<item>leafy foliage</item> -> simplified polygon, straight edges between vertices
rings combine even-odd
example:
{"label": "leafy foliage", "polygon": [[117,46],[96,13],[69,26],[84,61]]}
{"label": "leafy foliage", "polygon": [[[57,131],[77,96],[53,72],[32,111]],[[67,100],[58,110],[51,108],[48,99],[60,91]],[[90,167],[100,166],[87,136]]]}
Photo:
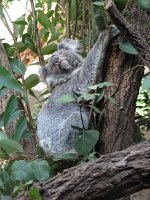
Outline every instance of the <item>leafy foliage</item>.
{"label": "leafy foliage", "polygon": [[[26,54],[33,59],[39,58],[46,61],[48,55],[52,53],[56,50],[58,42],[65,36],[79,39],[83,47],[83,56],[91,48],[94,43],[99,31],[104,29],[111,24],[110,19],[104,8],[104,0],[99,0],[93,1],[92,5],[89,1],[71,1],[70,10],[66,10],[70,1],[63,2],[54,0],[48,1],[39,0],[34,2],[35,14],[34,18],[34,10],[21,16],[13,22],[10,21],[13,28],[7,27],[8,31],[12,36],[13,44],[3,43],[4,47],[9,59],[10,71],[0,64],[0,97],[3,97],[10,89],[15,91],[15,95],[11,95],[5,108],[4,112],[0,113],[0,159],[4,160],[4,164],[0,170],[0,198],[5,199],[15,198],[22,189],[29,190],[29,195],[30,199],[41,199],[40,194],[37,188],[32,187],[33,181],[43,181],[54,176],[59,160],[75,160],[79,163],[83,163],[90,160],[95,160],[97,157],[95,146],[101,134],[97,130],[96,121],[92,122],[91,129],[87,130],[83,128],[73,126],[71,127],[79,131],[79,136],[73,146],[74,152],[61,155],[56,155],[52,158],[47,158],[39,145],[37,145],[36,152],[28,154],[24,152],[22,144],[25,138],[27,141],[31,136],[35,137],[35,128],[34,117],[30,110],[28,92],[35,98],[37,98],[33,91],[33,87],[39,83],[39,78],[37,74],[32,74],[25,79],[26,65]],[[118,106],[114,98],[105,94],[106,87],[113,87],[113,83],[105,82],[90,86],[88,91],[77,98],[68,94],[61,96],[58,100],[59,103],[77,103],[81,109],[83,105],[91,109],[93,116],[99,117],[103,115],[102,111],[97,107],[97,103],[101,102],[105,99],[110,101],[114,106]],[[149,115],[149,98],[150,94],[149,76],[143,79],[142,92],[138,102],[140,106],[144,106],[143,115]],[[129,41],[119,43],[119,48],[123,51],[130,54],[136,55],[138,52]],[[135,3],[142,9],[150,10],[149,0],[135,0]],[[13,1],[3,1],[8,4],[0,4],[0,17],[3,21],[5,17],[4,7],[6,9],[10,2],[13,3]],[[113,0],[120,11],[124,10],[127,0]],[[12,136],[8,138],[7,127],[16,119],[16,124]],[[45,62],[39,64],[43,66]]]}

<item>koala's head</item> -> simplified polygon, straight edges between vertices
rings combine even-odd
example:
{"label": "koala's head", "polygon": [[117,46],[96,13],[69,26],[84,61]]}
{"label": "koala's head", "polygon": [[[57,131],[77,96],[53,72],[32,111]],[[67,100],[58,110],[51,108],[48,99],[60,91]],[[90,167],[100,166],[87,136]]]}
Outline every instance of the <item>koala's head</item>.
{"label": "koala's head", "polygon": [[44,69],[45,71],[43,75],[46,82],[50,89],[55,86],[59,84],[71,76],[74,71],[81,67],[83,61],[80,55],[79,56],[79,52],[81,52],[81,48],[79,43],[77,40],[65,39],[60,43],[58,45],[58,50],[52,54],[49,60],[46,68]]}
{"label": "koala's head", "polygon": [[58,50],[52,54],[50,59],[49,60],[47,67],[48,67],[51,74],[59,74],[69,73],[75,69],[79,67],[81,67],[82,59],[80,55],[78,54],[81,50],[81,48],[79,42],[76,40],[69,39],[65,39],[60,43],[58,45]]}

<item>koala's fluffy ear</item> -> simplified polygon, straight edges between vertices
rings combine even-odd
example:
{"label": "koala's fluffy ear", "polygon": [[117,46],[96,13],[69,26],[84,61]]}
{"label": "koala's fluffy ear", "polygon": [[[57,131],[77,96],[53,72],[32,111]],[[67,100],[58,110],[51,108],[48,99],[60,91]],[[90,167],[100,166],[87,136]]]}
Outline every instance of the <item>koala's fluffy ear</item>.
{"label": "koala's fluffy ear", "polygon": [[81,53],[82,52],[82,48],[78,40],[67,39],[63,39],[57,46],[58,49],[60,50],[64,49],[65,50],[69,50],[73,51],[77,53]]}

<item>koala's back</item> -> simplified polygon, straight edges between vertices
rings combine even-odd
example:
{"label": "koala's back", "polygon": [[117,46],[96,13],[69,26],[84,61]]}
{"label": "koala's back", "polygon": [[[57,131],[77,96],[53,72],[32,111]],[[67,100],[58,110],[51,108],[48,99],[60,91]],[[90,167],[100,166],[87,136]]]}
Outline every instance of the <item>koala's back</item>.
{"label": "koala's back", "polygon": [[[83,126],[81,118],[81,114],[78,106],[77,103],[70,103],[62,104],[57,102],[58,99],[63,95],[68,93],[73,95],[73,89],[74,84],[75,78],[72,78],[65,83],[56,87],[43,108],[39,114],[37,122],[37,135],[39,139],[39,142],[42,147],[44,151],[50,154],[55,154],[69,152],[72,148],[73,143],[74,143],[78,136],[78,131],[74,129],[71,127],[72,125],[81,127],[82,128]],[[84,124],[85,127],[89,126],[88,125],[88,112],[84,107],[83,110],[83,114],[82,112]]]}

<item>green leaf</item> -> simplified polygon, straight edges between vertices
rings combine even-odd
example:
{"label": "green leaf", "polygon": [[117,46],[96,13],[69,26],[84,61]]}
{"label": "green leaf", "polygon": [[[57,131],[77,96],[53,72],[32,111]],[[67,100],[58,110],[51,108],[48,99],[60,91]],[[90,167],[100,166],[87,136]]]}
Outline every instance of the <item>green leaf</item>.
{"label": "green leaf", "polygon": [[14,24],[21,25],[28,25],[28,23],[24,20],[17,20],[13,22]]}
{"label": "green leaf", "polygon": [[136,5],[143,9],[148,10],[150,10],[150,0],[135,0]]}
{"label": "green leaf", "polygon": [[101,114],[102,113],[97,107],[90,105],[88,106],[92,108],[93,108],[95,112]]}
{"label": "green leaf", "polygon": [[88,155],[88,159],[89,161],[93,161],[97,159],[96,155],[95,157],[96,152],[93,152]]}
{"label": "green leaf", "polygon": [[27,161],[21,160],[20,161],[16,161],[12,164],[11,168],[12,174],[12,180],[26,181],[33,180],[34,176],[33,175],[33,171],[31,165],[30,167],[30,163],[25,162]]}
{"label": "green leaf", "polygon": [[119,11],[122,11],[125,7],[127,3],[128,0],[114,0],[115,3]]}
{"label": "green leaf", "polygon": [[25,84],[27,89],[29,90],[35,86],[39,83],[39,76],[36,74],[32,74],[28,76],[25,80]]}
{"label": "green leaf", "polygon": [[25,37],[24,42],[24,43],[28,45],[28,46],[34,53],[38,54],[38,50],[35,45],[33,41],[30,37]]}
{"label": "green leaf", "polygon": [[24,52],[27,48],[27,44],[26,46],[22,41],[18,42],[17,43],[17,44],[19,52],[20,53]]}
{"label": "green leaf", "polygon": [[55,50],[56,52],[57,46],[57,45],[53,43],[51,44],[46,46],[41,49],[42,56],[43,55],[47,55],[52,54]]}
{"label": "green leaf", "polygon": [[55,161],[64,160],[75,160],[77,158],[77,154],[70,153],[67,153],[63,154],[58,154],[53,157],[54,162]]}
{"label": "green leaf", "polygon": [[20,118],[17,122],[16,126],[15,133],[13,136],[13,139],[18,142],[19,142],[22,137],[23,134],[27,126],[27,121],[25,117],[24,116],[20,117]]}
{"label": "green leaf", "polygon": [[142,90],[146,90],[150,89],[150,75],[146,76],[143,80],[142,86]]}
{"label": "green leaf", "polygon": [[66,95],[63,95],[60,97],[59,98],[57,101],[57,102],[62,104],[67,103],[76,102],[75,98],[73,96],[69,94],[64,94]]}
{"label": "green leaf", "polygon": [[103,99],[105,92],[104,88],[102,88],[101,90],[100,88],[99,94],[97,96],[96,103],[97,103]]}
{"label": "green leaf", "polygon": [[26,70],[25,67],[25,65],[20,61],[16,59],[12,58],[9,59],[9,60],[11,68],[12,68],[15,73],[24,75]]}
{"label": "green leaf", "polygon": [[104,6],[104,2],[93,2],[95,3],[91,3],[98,6]]}
{"label": "green leaf", "polygon": [[4,113],[1,113],[0,116],[0,128],[4,127],[3,117]]}
{"label": "green leaf", "polygon": [[49,42],[48,40],[48,44],[54,41],[58,40],[59,36],[60,38],[60,33],[53,33],[51,36]]}
{"label": "green leaf", "polygon": [[2,180],[0,178],[0,187],[1,189],[4,184]]}
{"label": "green leaf", "polygon": [[31,167],[32,167],[35,178],[39,181],[43,181],[49,178],[49,166],[47,161],[45,160],[35,160],[31,163]]}
{"label": "green leaf", "polygon": [[101,89],[102,88],[113,86],[114,84],[110,82],[105,82],[101,83],[87,87],[91,90],[95,90],[99,88]]}
{"label": "green leaf", "polygon": [[84,155],[85,156],[89,154],[96,144],[98,140],[99,136],[99,132],[96,130],[94,130],[90,129],[92,130],[83,131],[83,134],[79,136],[77,140],[74,144],[73,146],[77,153],[81,155]]}
{"label": "green leaf", "polygon": [[5,151],[9,154],[15,153],[18,152],[23,152],[23,150],[20,144],[17,142],[11,139],[1,139],[0,142],[0,149],[1,149]]}
{"label": "green leaf", "polygon": [[13,47],[10,47],[6,49],[5,50],[9,58],[10,57],[14,56],[14,54],[16,50],[16,48],[12,46]]}
{"label": "green leaf", "polygon": [[32,133],[30,131],[26,130],[22,133],[22,134],[21,138],[24,139],[29,139],[32,135]]}
{"label": "green leaf", "polygon": [[9,154],[4,150],[1,148],[0,149],[0,159],[2,159],[6,160],[10,158]]}
{"label": "green leaf", "polygon": [[79,97],[78,98],[78,102],[85,100],[86,101],[93,100],[95,96],[95,94],[85,93],[84,93]]}
{"label": "green leaf", "polygon": [[0,140],[3,139],[8,139],[8,137],[6,133],[2,131],[0,131]]}
{"label": "green leaf", "polygon": [[7,69],[0,64],[0,86],[4,86],[10,89],[12,89],[18,91],[18,92],[23,93],[22,87],[20,83],[12,76],[13,75],[9,73]]}
{"label": "green leaf", "polygon": [[39,23],[43,25],[44,27],[48,29],[48,28],[52,28],[51,27],[50,19],[46,16],[47,15],[43,13],[45,12],[40,11],[38,15],[38,19]]}
{"label": "green leaf", "polygon": [[4,127],[8,126],[7,125],[10,121],[10,119],[15,110],[16,110],[18,103],[17,99],[15,95],[12,95],[9,99],[6,106],[3,119],[4,123]]}
{"label": "green leaf", "polygon": [[73,21],[75,20],[75,17],[76,13],[75,15],[76,5],[76,1],[74,0],[71,1],[70,12],[70,20]]}
{"label": "green leaf", "polygon": [[18,110],[13,113],[11,113],[11,115],[8,122],[9,125],[9,122],[13,122],[13,121],[17,119],[15,118],[18,118],[20,114],[20,111]]}
{"label": "green leaf", "polygon": [[119,48],[123,51],[129,54],[137,55],[138,53],[138,52],[131,43],[132,42],[127,41],[119,43]]}
{"label": "green leaf", "polygon": [[1,200],[12,200],[12,197],[8,195],[2,195],[1,198]]}
{"label": "green leaf", "polygon": [[33,90],[30,89],[29,92],[30,95],[34,98],[38,100],[40,100],[38,98],[33,91]]}
{"label": "green leaf", "polygon": [[37,144],[36,147],[36,153],[39,157],[40,156],[44,157],[45,156],[45,152],[44,152],[42,147],[41,146]]}
{"label": "green leaf", "polygon": [[42,198],[40,194],[39,189],[34,187],[31,187],[29,191],[29,198],[31,199],[42,200]]}
{"label": "green leaf", "polygon": [[3,88],[0,89],[0,98],[8,92],[8,88],[3,87]]}

